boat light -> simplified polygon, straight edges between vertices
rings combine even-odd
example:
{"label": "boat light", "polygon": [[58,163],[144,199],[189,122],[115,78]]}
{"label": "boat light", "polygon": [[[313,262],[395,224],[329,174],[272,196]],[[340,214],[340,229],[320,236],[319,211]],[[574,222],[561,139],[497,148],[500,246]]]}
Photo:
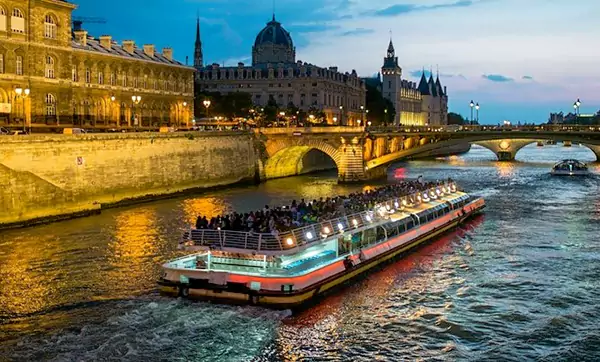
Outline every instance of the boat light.
{"label": "boat light", "polygon": [[313,234],[311,232],[307,232],[306,234],[306,238],[309,240],[312,240],[313,238]]}
{"label": "boat light", "polygon": [[419,203],[420,202],[422,201],[421,195],[417,195],[417,199]]}
{"label": "boat light", "polygon": [[330,233],[330,228],[327,226],[325,226],[323,230],[323,233],[326,235]]}
{"label": "boat light", "polygon": [[355,227],[358,225],[358,221],[355,219],[354,220],[353,218],[352,223]]}
{"label": "boat light", "polygon": [[365,217],[368,222],[371,222],[372,220],[371,216],[370,215],[366,215],[366,217]]}
{"label": "boat light", "polygon": [[292,246],[294,243],[293,239],[292,238],[288,238],[287,237],[286,242],[288,246]]}
{"label": "boat light", "polygon": [[407,206],[407,200],[405,199],[402,200],[402,205],[405,206]]}
{"label": "boat light", "polygon": [[390,205],[387,205],[385,206],[388,211],[391,209]]}
{"label": "boat light", "polygon": [[340,223],[338,223],[337,226],[340,231],[343,231],[343,225]]}
{"label": "boat light", "polygon": [[395,207],[398,208],[399,208],[399,204],[398,201],[395,201],[394,204]]}

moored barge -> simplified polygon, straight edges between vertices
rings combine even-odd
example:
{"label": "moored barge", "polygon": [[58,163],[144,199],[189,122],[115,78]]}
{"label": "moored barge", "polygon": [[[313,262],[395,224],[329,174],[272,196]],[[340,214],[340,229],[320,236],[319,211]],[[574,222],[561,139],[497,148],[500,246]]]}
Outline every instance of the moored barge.
{"label": "moored barge", "polygon": [[293,308],[308,302],[337,286],[457,226],[472,216],[482,211],[485,206],[485,200],[458,190],[456,184],[452,182],[408,195],[391,199],[363,212],[317,223],[278,234],[223,230],[193,229],[185,233],[182,244],[191,254],[165,263],[159,284],[162,293],[186,298],[215,300],[220,302],[250,304],[276,308]]}

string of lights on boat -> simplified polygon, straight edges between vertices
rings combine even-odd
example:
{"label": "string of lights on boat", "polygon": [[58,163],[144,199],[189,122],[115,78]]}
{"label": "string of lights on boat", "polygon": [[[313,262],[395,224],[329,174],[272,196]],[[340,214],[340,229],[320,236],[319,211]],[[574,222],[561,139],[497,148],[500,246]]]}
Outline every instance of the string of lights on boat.
{"label": "string of lights on boat", "polygon": [[350,215],[321,222],[298,228],[275,235],[271,233],[259,233],[227,230],[193,229],[184,236],[185,246],[197,246],[223,250],[227,249],[232,252],[246,252],[250,251],[266,255],[282,255],[297,252],[299,248],[307,247],[329,237],[351,230],[357,230],[385,220],[389,220],[391,215],[408,207],[415,207],[423,203],[427,203],[443,196],[457,191],[456,183],[445,183],[445,184],[405,196],[394,198],[382,203],[378,203],[373,209]]}

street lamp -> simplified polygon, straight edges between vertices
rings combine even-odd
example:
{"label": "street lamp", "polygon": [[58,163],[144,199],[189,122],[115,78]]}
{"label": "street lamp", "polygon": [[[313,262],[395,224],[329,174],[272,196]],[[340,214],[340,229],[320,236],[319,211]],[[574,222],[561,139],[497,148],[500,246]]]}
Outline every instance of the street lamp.
{"label": "street lamp", "polygon": [[211,105],[211,101],[207,99],[203,101],[203,105],[204,105],[206,110],[206,114],[205,114],[208,119],[209,115],[209,108]]}
{"label": "street lamp", "polygon": [[475,104],[474,104],[473,100],[471,100],[469,106],[470,104],[471,112],[471,126],[473,123],[473,108]]}
{"label": "street lamp", "polygon": [[478,102],[475,107],[476,109],[476,120],[478,124],[479,122],[479,112],[480,106]]}
{"label": "street lamp", "polygon": [[134,122],[134,127],[136,127],[137,129],[138,123],[138,119],[136,115],[136,111],[135,106],[139,104],[141,101],[142,98],[143,97],[134,95],[131,97],[132,101],[132,111],[133,109],[132,119]]}
{"label": "street lamp", "polygon": [[15,90],[15,94],[16,92],[18,99],[19,97],[22,101],[23,113],[23,131],[26,132],[27,121],[27,117],[25,109],[25,98],[27,98],[28,97],[30,93],[30,89],[28,88],[22,89],[24,88],[18,87]]}
{"label": "street lamp", "polygon": [[336,124],[338,120],[338,118],[337,117],[333,117],[333,121],[335,125]]}
{"label": "street lamp", "polygon": [[340,105],[339,107],[340,111],[340,125],[343,125],[344,118],[343,117],[343,106]]}
{"label": "street lamp", "polygon": [[580,106],[581,104],[580,99],[577,99],[577,101],[575,103],[577,107],[577,115],[580,115]]}
{"label": "street lamp", "polygon": [[[114,110],[116,98],[113,94],[109,99],[110,101],[110,108],[109,106],[110,111],[109,122],[111,123],[113,122],[111,122],[115,113]],[[118,126],[120,126],[120,122],[117,122]]]}
{"label": "street lamp", "polygon": [[387,126],[387,121],[388,123],[387,119],[388,111],[387,107],[384,111],[384,125]]}

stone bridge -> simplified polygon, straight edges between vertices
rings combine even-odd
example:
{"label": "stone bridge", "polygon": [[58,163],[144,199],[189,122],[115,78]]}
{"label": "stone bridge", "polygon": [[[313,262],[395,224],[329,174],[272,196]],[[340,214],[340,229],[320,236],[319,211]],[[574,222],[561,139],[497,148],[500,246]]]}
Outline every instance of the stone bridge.
{"label": "stone bridge", "polygon": [[526,145],[545,140],[576,142],[590,148],[600,161],[600,129],[587,128],[574,130],[518,128],[504,129],[478,127],[457,131],[446,128],[426,128],[366,129],[362,127],[314,127],[310,128],[276,128],[256,129],[257,147],[260,151],[259,171],[262,179],[267,179],[290,176],[312,171],[309,160],[315,158],[314,152],[327,155],[331,161],[330,168],[337,167],[339,182],[349,182],[366,180],[385,176],[388,166],[394,162],[410,158],[447,155],[468,151],[471,144],[477,144],[489,149],[502,161],[513,160],[517,152]]}

